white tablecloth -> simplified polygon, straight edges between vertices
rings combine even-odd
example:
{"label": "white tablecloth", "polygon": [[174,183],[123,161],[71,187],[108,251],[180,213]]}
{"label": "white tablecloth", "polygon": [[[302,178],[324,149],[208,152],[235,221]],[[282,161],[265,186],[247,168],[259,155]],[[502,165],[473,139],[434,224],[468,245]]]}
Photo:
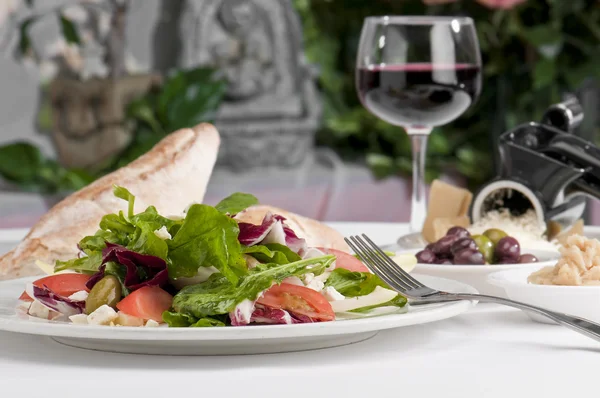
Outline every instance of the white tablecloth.
{"label": "white tablecloth", "polygon": [[[0,397],[37,397],[145,397],[293,397],[372,397],[383,396],[412,398],[433,397],[489,398],[502,397],[566,397],[578,393],[587,393],[590,397],[598,395],[600,374],[600,344],[562,327],[532,323],[522,312],[489,304],[481,304],[469,312],[454,318],[434,323],[381,332],[370,340],[348,346],[305,352],[253,356],[215,357],[175,357],[132,355],[97,352],[63,346],[47,338],[0,332]],[[378,224],[340,223],[334,225],[347,235],[365,231],[380,243],[391,243],[406,228],[398,224]]]}

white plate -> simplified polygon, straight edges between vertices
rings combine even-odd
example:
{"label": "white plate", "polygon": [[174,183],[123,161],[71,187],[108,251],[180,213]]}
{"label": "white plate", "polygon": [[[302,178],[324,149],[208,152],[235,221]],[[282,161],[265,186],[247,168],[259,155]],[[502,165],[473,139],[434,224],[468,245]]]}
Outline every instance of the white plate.
{"label": "white plate", "polygon": [[[0,330],[23,333],[49,336],[60,343],[76,347],[105,351],[146,354],[171,355],[225,355],[270,353],[307,350],[338,346],[357,342],[373,337],[380,330],[395,328],[431,322],[455,316],[468,310],[474,304],[467,301],[411,307],[407,313],[384,315],[367,318],[308,324],[286,325],[275,325],[217,328],[148,328],[77,325],[33,318],[20,314],[15,310],[17,299],[24,289],[25,283],[36,278],[24,278],[20,279],[0,282]],[[424,283],[438,289],[454,292],[477,292],[472,287],[458,282],[433,277],[414,275]]]}
{"label": "white plate", "polygon": [[[508,298],[555,311],[582,317],[600,323],[600,286],[555,286],[528,284],[527,278],[533,270],[516,269],[493,273],[488,276],[488,282],[504,290]],[[542,316],[533,313],[525,312],[532,320],[543,323],[554,323],[554,321]]]}
{"label": "white plate", "polygon": [[[475,288],[482,294],[504,297],[506,297],[505,290],[489,283],[487,279],[490,274],[500,271],[516,269],[522,269],[526,270],[530,273],[546,266],[551,266],[555,264],[559,257],[559,252],[535,250],[525,250],[526,253],[534,254],[540,261],[536,263],[518,264],[476,265],[449,265],[427,264],[417,264],[414,271],[420,274],[456,280],[467,284]],[[410,251],[415,253],[417,251]]]}

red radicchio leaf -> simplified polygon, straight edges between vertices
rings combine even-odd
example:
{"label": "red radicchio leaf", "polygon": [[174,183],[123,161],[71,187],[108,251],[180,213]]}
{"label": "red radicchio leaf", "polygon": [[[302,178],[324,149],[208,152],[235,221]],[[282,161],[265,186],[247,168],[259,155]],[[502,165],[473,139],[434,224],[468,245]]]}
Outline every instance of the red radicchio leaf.
{"label": "red radicchio leaf", "polygon": [[264,240],[269,233],[277,222],[278,220],[269,213],[267,213],[262,221],[261,225],[256,225],[242,222],[238,223],[240,231],[238,238],[241,244],[248,246],[252,246],[258,244],[263,240]]}
{"label": "red radicchio leaf", "polygon": [[316,322],[311,318],[304,315],[295,314],[282,309],[273,308],[261,305],[256,305],[249,321],[244,322],[233,315],[236,313],[231,313],[230,316],[232,326],[244,326],[250,323],[263,324],[286,324],[309,323]]}
{"label": "red radicchio leaf", "polygon": [[101,264],[101,265],[96,273],[92,275],[88,281],[86,282],[86,286],[90,291],[93,287],[93,286],[103,278],[105,269],[105,264]]}
{"label": "red radicchio leaf", "polygon": [[43,287],[39,287],[32,284],[29,284],[26,289],[29,296],[35,299],[48,308],[67,316],[83,313],[85,308],[85,301],[78,301],[72,300],[67,297],[57,294],[45,285]]}
{"label": "red radicchio leaf", "polygon": [[[284,234],[279,238],[275,238],[275,240],[282,240],[279,242],[273,241],[268,243],[279,243],[284,244],[297,253],[306,249],[306,245],[305,240],[298,237],[290,227],[285,224],[285,218],[279,215],[274,215],[268,212],[260,225],[239,222],[240,233],[238,238],[241,244],[248,246],[252,246],[261,243],[268,237],[271,232],[278,232],[274,228],[282,228]],[[282,225],[279,227],[278,224]]]}
{"label": "red radicchio leaf", "polygon": [[[137,253],[119,245],[107,242],[106,247],[103,251],[103,257],[102,264],[97,273],[92,276],[86,285],[90,289],[104,276],[105,266],[106,262],[116,262],[126,267],[126,274],[124,284],[131,292],[145,286],[164,286],[168,281],[168,273],[166,261],[159,257]],[[138,267],[143,267],[150,279],[141,282],[138,273]]]}
{"label": "red radicchio leaf", "polygon": [[298,237],[292,229],[288,226],[285,223],[286,218],[279,215],[273,216],[279,221],[281,221],[285,234],[286,245],[292,250],[297,253],[301,251],[306,249],[306,241],[303,239]]}

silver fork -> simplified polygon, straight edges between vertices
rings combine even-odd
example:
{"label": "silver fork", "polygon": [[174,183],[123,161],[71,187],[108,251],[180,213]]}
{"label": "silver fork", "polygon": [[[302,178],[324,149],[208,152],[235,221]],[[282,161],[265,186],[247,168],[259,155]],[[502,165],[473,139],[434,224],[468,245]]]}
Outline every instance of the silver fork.
{"label": "silver fork", "polygon": [[393,289],[404,296],[422,303],[444,302],[460,300],[468,300],[497,303],[536,313],[547,317],[562,325],[596,340],[600,342],[600,324],[582,318],[548,310],[535,306],[499,297],[478,294],[460,293],[451,293],[433,289],[424,285],[401,268],[392,260],[369,238],[363,233],[362,237],[354,236],[345,239],[348,244],[371,271],[377,275]]}

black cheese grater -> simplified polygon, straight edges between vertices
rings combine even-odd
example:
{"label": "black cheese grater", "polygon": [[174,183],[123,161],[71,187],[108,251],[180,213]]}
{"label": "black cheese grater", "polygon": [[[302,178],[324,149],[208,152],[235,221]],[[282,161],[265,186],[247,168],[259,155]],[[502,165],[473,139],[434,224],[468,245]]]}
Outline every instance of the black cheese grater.
{"label": "black cheese grater", "polygon": [[583,118],[582,108],[574,96],[564,102],[552,106],[547,110],[541,123],[532,122],[523,124],[500,136],[499,143],[501,166],[497,177],[485,185],[476,193],[471,208],[472,221],[476,222],[491,210],[506,208],[514,215],[521,215],[530,209],[534,210],[540,222],[555,221],[564,228],[570,226],[584,214],[586,197],[600,199],[600,149],[595,145],[573,134],[573,130],[580,124]]}

